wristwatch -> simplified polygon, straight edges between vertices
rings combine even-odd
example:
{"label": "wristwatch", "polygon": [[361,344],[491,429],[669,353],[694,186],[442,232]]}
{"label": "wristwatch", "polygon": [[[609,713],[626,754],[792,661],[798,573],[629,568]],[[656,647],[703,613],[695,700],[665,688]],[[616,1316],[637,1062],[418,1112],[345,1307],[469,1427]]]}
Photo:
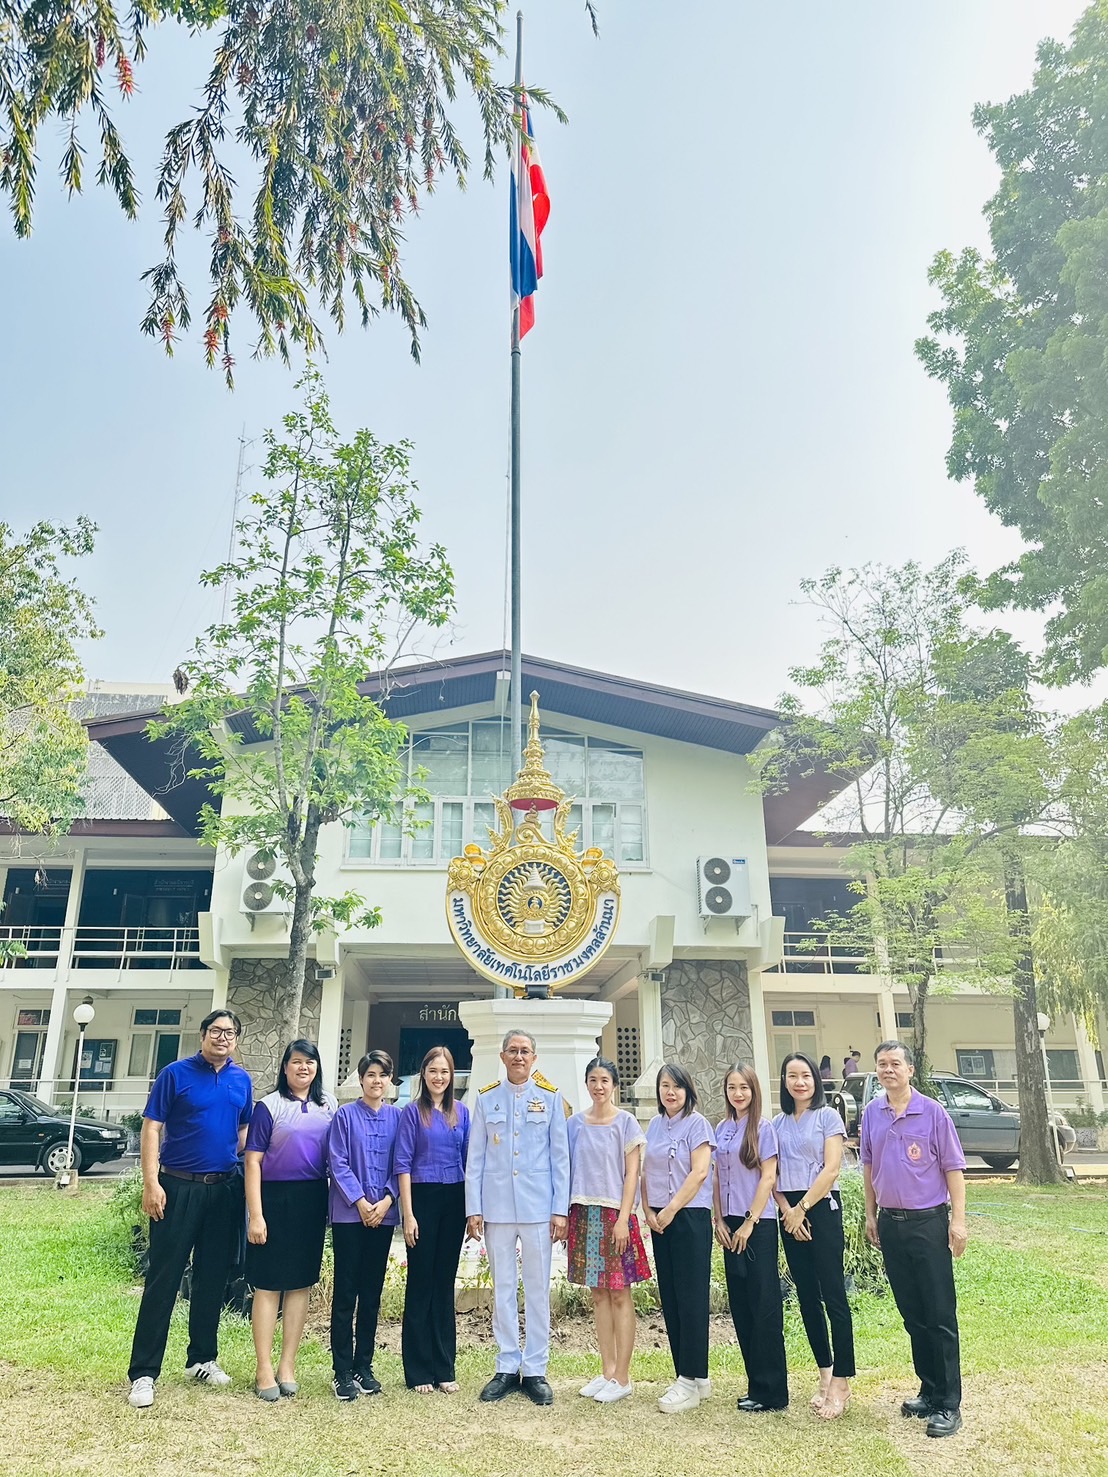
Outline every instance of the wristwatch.
{"label": "wristwatch", "polygon": [[806,1198],[804,1198],[799,1203],[802,1210],[807,1214],[811,1208],[810,1204]]}

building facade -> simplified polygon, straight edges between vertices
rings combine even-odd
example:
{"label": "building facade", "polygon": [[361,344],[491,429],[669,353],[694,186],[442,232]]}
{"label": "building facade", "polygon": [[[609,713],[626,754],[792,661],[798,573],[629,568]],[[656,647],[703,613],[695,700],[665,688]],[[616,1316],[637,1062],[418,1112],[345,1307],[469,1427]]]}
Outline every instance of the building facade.
{"label": "building facade", "polygon": [[[780,720],[770,711],[524,657],[524,688],[540,692],[546,767],[575,803],[580,846],[600,846],[621,868],[622,912],[616,940],[597,966],[565,993],[610,1001],[614,1011],[601,1043],[641,1099],[652,1101],[655,1066],[668,1057],[689,1065],[712,1111],[722,1105],[722,1075],[736,1059],[752,1059],[770,1087],[788,1050],[830,1056],[836,1078],[851,1047],[868,1060],[877,1041],[909,1033],[908,994],[814,936],[811,921],[851,903],[840,850],[801,828],[835,790],[827,777],[805,775],[780,796],[758,794],[748,756]],[[77,1066],[72,1006],[90,994],[97,1014],[80,1063],[82,1107],[99,1105],[114,1116],[141,1108],[151,1078],[166,1061],[195,1050],[197,1022],[213,1004],[233,1007],[247,1024],[241,1057],[264,1093],[283,1043],[275,1040],[272,1001],[288,946],[287,921],[279,900],[267,900],[249,856],[214,854],[195,839],[202,787],[181,777],[180,757],[145,736],[146,719],[165,699],[160,691],[113,702],[89,722],[96,753],[92,797],[94,814],[47,853],[31,838],[8,839],[0,935],[22,942],[27,954],[0,969],[0,1081],[25,1084],[47,1099],[68,1096]],[[322,893],[356,890],[381,911],[381,926],[322,936],[316,943],[305,995],[305,1032],[318,1040],[329,1083],[345,1081],[366,1046],[384,1047],[407,1079],[431,1044],[448,1043],[462,1072],[469,1066],[469,1042],[458,1008],[494,988],[470,969],[451,941],[445,917],[446,866],[492,819],[491,797],[511,781],[505,652],[420,666],[392,676],[385,709],[409,728],[408,764],[428,798],[413,807],[415,827],[325,828],[316,876]],[[947,993],[934,1000],[929,1015],[933,1063],[1006,1094],[1015,1090],[1009,1001],[961,987],[952,970]],[[1045,1046],[1056,1099],[1105,1106],[1103,1061],[1077,1021],[1053,1021]],[[720,914],[704,866],[714,860],[727,864],[729,903]]]}

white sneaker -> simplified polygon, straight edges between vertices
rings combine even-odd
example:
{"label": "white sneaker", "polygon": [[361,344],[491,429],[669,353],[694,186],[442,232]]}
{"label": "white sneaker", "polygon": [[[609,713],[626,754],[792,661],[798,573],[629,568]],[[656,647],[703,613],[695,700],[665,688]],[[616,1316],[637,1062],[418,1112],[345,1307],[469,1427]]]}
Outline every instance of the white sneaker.
{"label": "white sneaker", "polygon": [[594,1399],[597,1403],[614,1403],[633,1394],[633,1385],[630,1381],[627,1385],[621,1385],[614,1379],[606,1382],[605,1387],[595,1394]]}
{"label": "white sneaker", "polygon": [[658,1400],[659,1409],[664,1413],[677,1413],[698,1408],[701,1398],[694,1381],[686,1384],[679,1380]]}
{"label": "white sneaker", "polygon": [[202,1362],[185,1367],[185,1377],[216,1386],[229,1386],[232,1382],[231,1378],[218,1364],[215,1360]]}
{"label": "white sneaker", "polygon": [[154,1380],[150,1377],[140,1377],[132,1381],[128,1399],[128,1403],[135,1408],[146,1408],[152,1406],[155,1396]]}
{"label": "white sneaker", "polygon": [[579,1395],[585,1398],[595,1398],[610,1382],[602,1374],[595,1377],[591,1380],[578,1391]]}
{"label": "white sneaker", "polygon": [[696,1378],[695,1382],[698,1394],[702,1401],[711,1397],[713,1392],[710,1378],[706,1377],[704,1378]]}

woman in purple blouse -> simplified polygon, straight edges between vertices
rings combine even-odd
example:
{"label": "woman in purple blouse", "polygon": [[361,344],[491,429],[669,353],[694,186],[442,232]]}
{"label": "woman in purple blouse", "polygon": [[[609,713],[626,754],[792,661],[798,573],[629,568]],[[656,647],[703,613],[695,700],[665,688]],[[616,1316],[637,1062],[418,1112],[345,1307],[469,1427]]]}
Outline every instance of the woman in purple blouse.
{"label": "woman in purple blouse", "polygon": [[643,1162],[643,1204],[652,1242],[660,1300],[677,1379],[657,1403],[664,1414],[695,1409],[710,1390],[708,1368],[709,1295],[712,1242],[710,1169],[715,1140],[710,1124],[696,1109],[697,1095],[691,1076],[679,1063],[663,1063],[656,1080],[657,1116],[648,1124]]}
{"label": "woman in purple blouse", "polygon": [[716,1236],[724,1250],[724,1268],[730,1308],[748,1380],[747,1395],[738,1400],[738,1410],[749,1413],[786,1409],[789,1397],[778,1264],[778,1227],[772,1194],[777,1172],[777,1140],[772,1124],[762,1116],[761,1085],[753,1067],[740,1063],[728,1070],[723,1083],[728,1116],[717,1126],[713,1199]]}
{"label": "woman in purple blouse", "polygon": [[393,1154],[400,1113],[387,1099],[393,1073],[392,1059],[385,1051],[375,1050],[363,1056],[357,1068],[363,1097],[338,1109],[329,1133],[330,1213],[334,1259],[334,1284],[331,1314],[331,1341],[335,1396],[344,1402],[382,1391],[372,1367],[380,1303],[393,1232],[399,1220]]}
{"label": "woman in purple blouse", "polygon": [[631,1114],[617,1107],[614,1100],[620,1077],[612,1061],[599,1056],[587,1063],[585,1081],[591,1107],[570,1117],[568,1128],[571,1167],[570,1208],[568,1228],[568,1281],[590,1287],[603,1371],[578,1392],[601,1403],[613,1403],[634,1393],[629,1371],[637,1327],[630,1287],[650,1278],[650,1270],[634,1210],[638,1188],[643,1132]]}
{"label": "woman in purple blouse", "polygon": [[[248,1222],[245,1276],[253,1291],[252,1326],[257,1362],[255,1393],[266,1402],[296,1395],[295,1361],[306,1320],[310,1288],[319,1282],[327,1215],[327,1136],[338,1102],[324,1091],[318,1047],[305,1038],[292,1041],[284,1052],[275,1089],[256,1105],[245,1144],[244,1171]],[[283,1293],[281,1354],[275,1374],[273,1364],[273,1342]]]}
{"label": "woman in purple blouse", "polygon": [[845,1289],[843,1216],[837,1186],[845,1127],[837,1112],[826,1104],[823,1084],[813,1060],[799,1052],[784,1058],[780,1082],[781,1112],[773,1121],[778,1147],[778,1178],[775,1198],[780,1208],[784,1250],[812,1352],[820,1372],[820,1388],[810,1405],[824,1420],[841,1417],[850,1398],[849,1380],[855,1373],[852,1317]]}
{"label": "woman in purple blouse", "polygon": [[454,1098],[454,1059],[445,1045],[428,1050],[420,1067],[420,1094],[401,1112],[394,1157],[405,1241],[409,1249],[402,1331],[402,1354],[406,1386],[420,1393],[431,1393],[436,1386],[446,1393],[457,1393],[456,1362],[455,1280],[466,1226],[464,1180],[470,1129],[469,1110]]}

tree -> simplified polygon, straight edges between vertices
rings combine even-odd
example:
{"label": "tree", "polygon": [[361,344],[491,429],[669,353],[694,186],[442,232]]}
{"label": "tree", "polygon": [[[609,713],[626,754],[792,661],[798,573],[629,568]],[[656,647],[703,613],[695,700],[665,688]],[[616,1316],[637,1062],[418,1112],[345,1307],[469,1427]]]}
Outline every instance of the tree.
{"label": "tree", "polygon": [[1108,345],[1108,281],[1103,273],[1108,237],[1108,0],[1096,0],[1078,21],[1070,46],[1044,40],[1031,88],[1000,105],[979,106],[972,117],[1001,167],[1001,184],[985,208],[993,255],[970,250],[938,253],[929,271],[943,304],[928,320],[931,332],[915,346],[927,373],[945,385],[955,417],[947,464],[951,478],[970,481],[991,511],[1020,532],[1031,547],[980,585],[977,598],[990,609],[1007,605],[1047,612],[1045,674],[1053,682],[1086,677],[1108,663],[1108,381],[1103,371]]}
{"label": "tree", "polygon": [[[350,298],[364,325],[382,310],[401,314],[416,357],[425,316],[402,271],[401,253],[405,224],[445,175],[465,186],[471,162],[451,116],[460,93],[473,99],[480,119],[485,176],[513,135],[513,89],[495,82],[493,67],[502,54],[506,0],[131,0],[128,8],[113,0],[82,7],[71,0],[0,0],[0,191],[9,196],[16,234],[27,237],[32,229],[40,134],[51,121],[64,126],[60,174],[70,194],[84,187],[86,149],[80,130],[82,114],[91,114],[100,136],[96,183],[110,190],[128,219],[138,216],[141,190],[110,101],[114,90],[130,99],[152,32],[170,22],[213,35],[213,53],[200,104],[168,132],[154,190],[165,220],[164,256],[144,274],[150,294],[142,331],[161,340],[168,353],[193,320],[192,303],[178,266],[178,238],[186,220],[208,236],[211,291],[202,311],[204,353],[233,380],[231,321],[242,304],[259,328],[255,354],[288,356],[290,342],[312,351],[320,339],[310,300],[316,294],[341,332]],[[256,165],[256,188],[251,200],[235,189],[243,150]],[[528,88],[531,101],[550,104],[542,89]],[[198,195],[189,202],[185,190],[194,177]]]}
{"label": "tree", "polygon": [[1063,836],[1055,845],[1040,849],[1033,861],[1033,874],[1040,896],[1034,919],[1033,940],[1042,1004],[1049,1013],[1070,1012],[1083,1019],[1091,1037],[1096,1041],[1098,1013],[1108,1010],[1108,704],[1074,716],[1061,727],[1057,747],[1058,765],[1063,779],[1059,823]]}
{"label": "tree", "polygon": [[1048,1133],[1046,1085],[1038,1024],[1039,1014],[1028,890],[1028,852],[1044,843],[1032,830],[1055,818],[1060,791],[1052,731],[1031,698],[1032,666],[1027,656],[1004,631],[985,634],[969,633],[943,643],[934,654],[938,688],[917,746],[919,769],[937,800],[956,810],[969,850],[995,856],[1002,882],[1005,918],[1012,951],[1010,968],[1017,1084],[1021,1123],[1019,1177],[1024,1183],[1045,1184],[1062,1180],[1061,1170]]}
{"label": "tree", "polygon": [[229,562],[202,575],[203,584],[235,584],[231,619],[210,627],[183,665],[190,693],[150,728],[152,736],[178,735],[184,750],[200,754],[190,773],[205,779],[220,805],[203,807],[202,839],[235,855],[249,848],[284,863],[293,882],[275,885],[290,907],[288,967],[276,1001],[283,1040],[298,1037],[308,949],[313,934],[342,925],[374,926],[380,914],[355,892],[329,898],[316,894],[316,856],[322,827],[395,816],[407,781],[400,758],[406,735],[365,691],[365,678],[376,669],[387,668],[416,628],[443,626],[453,609],[453,576],[440,545],[420,546],[407,443],[383,446],[364,428],[349,443],[339,443],[320,375],[311,368],[302,379],[303,409],[284,417],[285,441],[268,431],[264,475],[270,486],[251,498],[252,512],[238,524],[238,552]]}
{"label": "tree", "polygon": [[786,694],[778,704],[787,721],[758,752],[763,787],[785,786],[797,774],[818,770],[837,775],[846,787],[826,818],[827,829],[856,837],[843,863],[856,879],[860,902],[848,913],[812,922],[839,944],[869,955],[871,968],[894,979],[908,991],[913,1011],[913,1045],[921,1081],[927,1080],[927,1006],[940,977],[945,950],[991,962],[994,952],[989,912],[984,906],[980,868],[973,865],[946,806],[936,803],[916,753],[922,725],[939,689],[933,654],[961,631],[966,601],[958,594],[965,561],[955,554],[929,572],[911,562],[898,570],[873,565],[849,572],[833,567],[821,579],[803,581],[801,588],[828,631],[815,664],[789,671],[801,694]]}
{"label": "tree", "polygon": [[87,736],[82,723],[72,715],[71,704],[84,680],[76,643],[99,636],[89,598],[60,571],[61,560],[91,554],[96,527],[82,516],[71,527],[39,522],[20,538],[8,524],[0,524],[0,812],[16,830],[35,833],[66,832],[80,811],[87,758]]}

